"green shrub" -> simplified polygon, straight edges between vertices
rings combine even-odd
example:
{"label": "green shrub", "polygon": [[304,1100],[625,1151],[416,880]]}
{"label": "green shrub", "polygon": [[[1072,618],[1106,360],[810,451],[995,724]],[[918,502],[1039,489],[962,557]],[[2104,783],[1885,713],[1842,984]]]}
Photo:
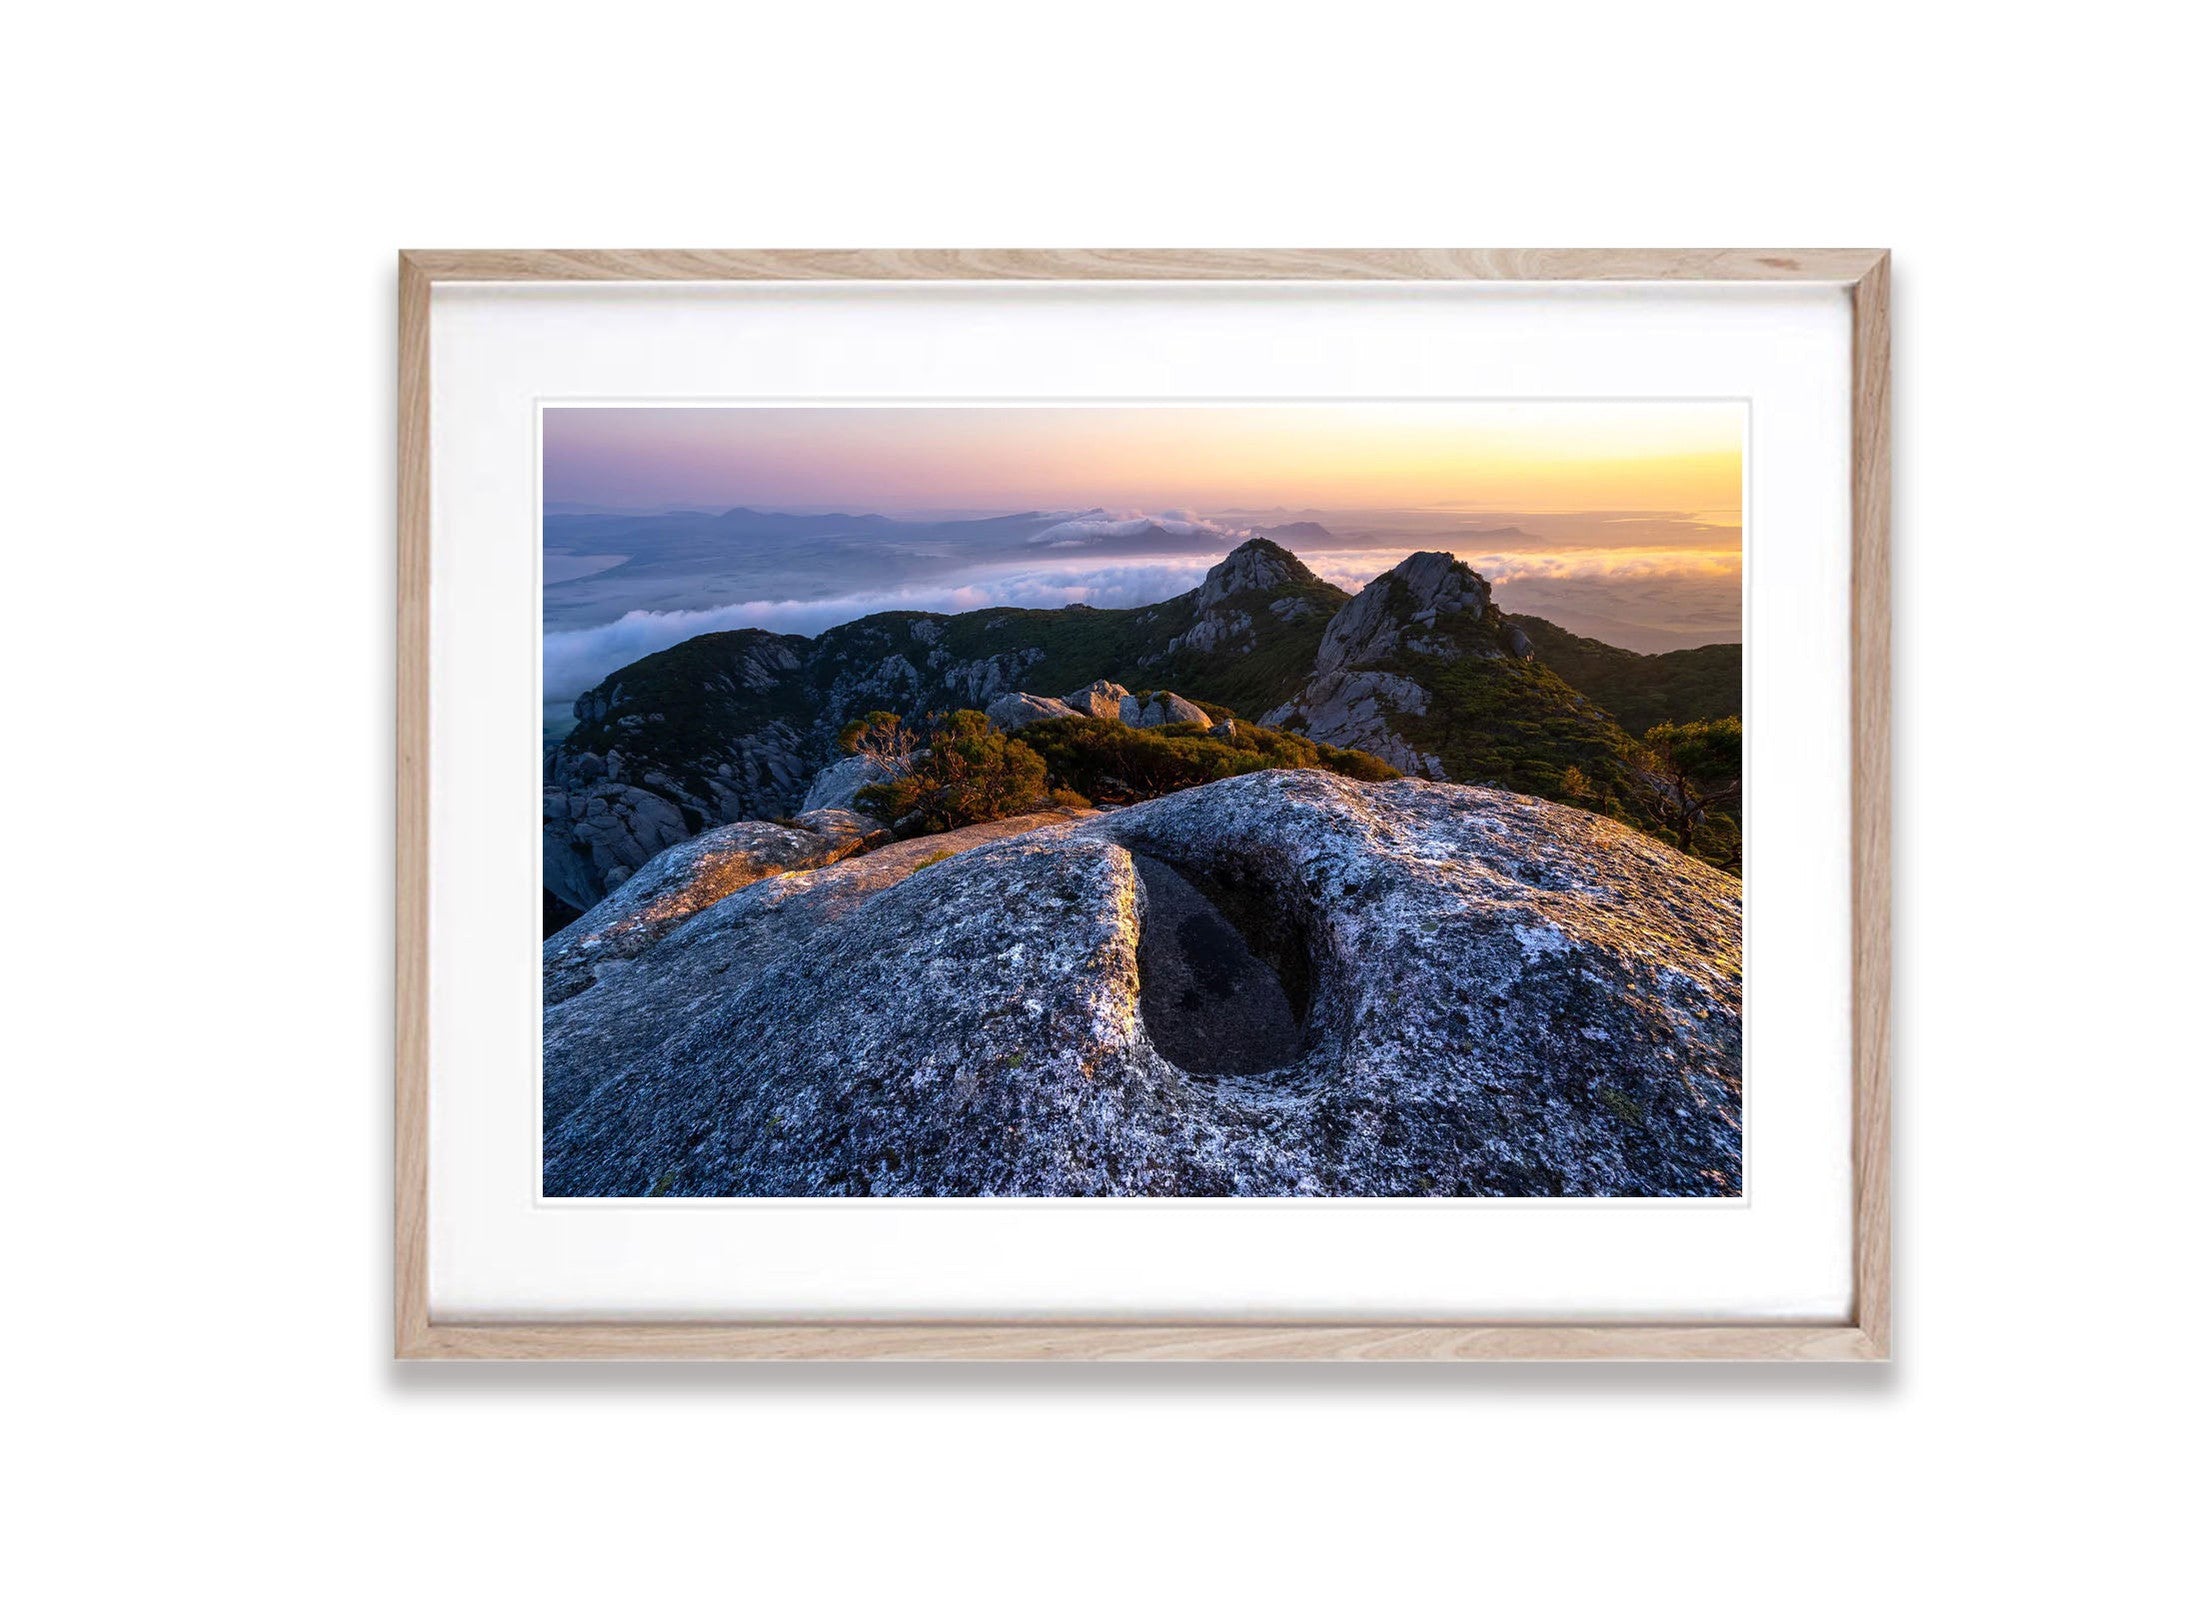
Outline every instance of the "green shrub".
{"label": "green shrub", "polygon": [[1383,782],[1394,780],[1402,775],[1392,766],[1371,754],[1319,743],[1316,747],[1320,766],[1339,774],[1362,781]]}
{"label": "green shrub", "polygon": [[891,752],[908,763],[902,776],[859,790],[853,803],[908,836],[935,833],[1051,807],[1090,808],[1094,798],[1128,804],[1232,776],[1269,769],[1325,769],[1363,781],[1391,781],[1401,774],[1378,758],[1232,718],[1224,706],[1209,711],[1230,731],[1179,724],[1141,730],[1107,718],[1069,717],[1035,722],[1009,738],[977,710],[956,710],[937,719],[920,754],[898,719],[877,711],[849,725],[842,748],[876,754],[870,746],[886,739],[909,740]]}
{"label": "green shrub", "polygon": [[933,727],[923,756],[903,775],[887,783],[865,787],[854,796],[856,805],[907,834],[937,833],[1041,809],[1049,802],[1046,764],[1023,741],[1008,739],[978,710],[958,710],[941,717]]}
{"label": "green shrub", "polygon": [[1321,768],[1368,781],[1395,779],[1397,771],[1370,755],[1319,745],[1300,736],[1236,721],[1228,733],[1181,724],[1136,729],[1113,719],[1073,717],[1031,723],[1020,735],[1044,761],[1054,781],[1079,793],[1118,803],[1131,803],[1206,783],[1259,770]]}

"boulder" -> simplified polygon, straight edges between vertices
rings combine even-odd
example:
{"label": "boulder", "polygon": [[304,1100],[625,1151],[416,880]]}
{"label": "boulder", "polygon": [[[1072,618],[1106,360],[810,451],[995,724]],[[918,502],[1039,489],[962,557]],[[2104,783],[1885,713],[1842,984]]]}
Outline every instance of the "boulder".
{"label": "boulder", "polygon": [[1017,692],[1002,695],[992,700],[986,707],[986,715],[1000,729],[1011,731],[1037,721],[1084,714],[1059,699]]}
{"label": "boulder", "polygon": [[1150,728],[1168,725],[1188,725],[1200,728],[1213,727],[1212,718],[1197,706],[1173,692],[1164,691],[1151,696],[1143,703],[1137,726]]}
{"label": "boulder", "polygon": [[[595,982],[545,1013],[545,1191],[553,1195],[1738,1195],[1741,1190],[1740,883],[1603,817],[1492,790],[1412,781],[1367,785],[1319,771],[1272,770],[948,852],[938,839],[914,839],[835,866],[755,882],[680,917],[673,931],[597,965]],[[1199,1058],[1199,1030],[1163,1029],[1181,1060],[1157,1047],[1143,1011],[1141,957],[1158,990],[1178,980],[1162,955],[1141,948],[1149,916],[1139,860],[1165,865],[1273,971],[1282,996],[1241,991],[1257,1026],[1232,1063]],[[1208,913],[1173,887],[1153,926],[1180,930]],[[661,883],[650,898],[619,896],[632,918],[678,891]],[[1220,981],[1244,970],[1232,945]]]}
{"label": "boulder", "polygon": [[1107,681],[1098,681],[1062,698],[1068,707],[1078,713],[1095,718],[1122,719],[1126,701],[1135,704],[1129,690],[1119,684]]}
{"label": "boulder", "polygon": [[802,812],[847,809],[858,791],[863,787],[887,781],[897,775],[887,764],[867,755],[856,755],[838,761],[823,769],[810,785],[799,807]]}
{"label": "boulder", "polygon": [[790,820],[794,827],[817,835],[833,843],[846,845],[849,852],[885,842],[891,838],[891,831],[872,816],[846,808],[819,808],[798,813]]}

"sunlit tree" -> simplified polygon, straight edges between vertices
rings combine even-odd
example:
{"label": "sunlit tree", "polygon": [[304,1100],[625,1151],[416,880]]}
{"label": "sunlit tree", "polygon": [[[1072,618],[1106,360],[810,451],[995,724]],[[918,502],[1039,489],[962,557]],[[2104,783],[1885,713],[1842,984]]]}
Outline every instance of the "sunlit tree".
{"label": "sunlit tree", "polygon": [[917,737],[898,715],[889,711],[875,710],[845,725],[838,737],[839,748],[847,755],[866,757],[895,776],[905,775],[909,771],[918,747]]}

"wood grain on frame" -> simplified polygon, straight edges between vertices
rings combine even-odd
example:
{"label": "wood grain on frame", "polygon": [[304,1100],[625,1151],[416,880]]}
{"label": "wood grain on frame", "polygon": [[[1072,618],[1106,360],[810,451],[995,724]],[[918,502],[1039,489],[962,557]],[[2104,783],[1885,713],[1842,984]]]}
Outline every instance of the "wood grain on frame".
{"label": "wood grain on frame", "polygon": [[[976,250],[677,250],[405,251],[399,258],[399,451],[396,918],[395,1353],[401,1358],[595,1359],[1566,1360],[1880,1360],[1890,1355],[1890,388],[1889,255],[1876,249]],[[1843,1324],[1303,1324],[1075,1322],[432,1323],[428,1309],[428,825],[430,542],[429,319],[435,282],[798,281],[1408,282],[1412,281],[1789,282],[1847,285],[1852,299],[1851,616],[1854,1304]]]}
{"label": "wood grain on frame", "polygon": [[399,259],[397,722],[396,1070],[394,1185],[395,1219],[394,1251],[396,1332],[399,1355],[421,1351],[430,1334],[428,1310],[428,919],[431,861],[428,800],[430,612],[430,546],[429,319],[430,275],[412,260]]}
{"label": "wood grain on frame", "polygon": [[1890,1205],[1891,801],[1891,480],[1889,259],[1882,253],[1852,289],[1851,494],[1851,834],[1854,1261],[1856,1323],[1875,1357],[1886,1357],[1890,1335],[1891,1220]]}
{"label": "wood grain on frame", "polygon": [[884,1360],[1229,1360],[1233,1361],[1628,1360],[1684,1359],[1849,1361],[1876,1357],[1864,1334],[1852,1325],[1324,1324],[1029,1322],[662,1323],[480,1324],[429,1327],[418,1343],[398,1350],[405,1357],[585,1360],[713,1358]]}
{"label": "wood grain on frame", "polygon": [[1080,280],[1103,281],[1669,281],[1673,280],[1855,282],[1884,254],[1873,250],[1396,249],[1229,249],[1202,251],[1116,249],[820,250],[420,250],[405,255],[434,281],[595,282],[604,281],[865,281]]}

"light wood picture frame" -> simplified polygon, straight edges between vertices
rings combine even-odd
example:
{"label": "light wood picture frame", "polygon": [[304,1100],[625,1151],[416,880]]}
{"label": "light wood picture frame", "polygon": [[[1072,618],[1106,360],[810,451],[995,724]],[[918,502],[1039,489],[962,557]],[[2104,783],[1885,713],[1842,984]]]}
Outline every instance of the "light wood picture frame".
{"label": "light wood picture frame", "polygon": [[[1883,1360],[1890,1354],[1889,1029],[1891,961],[1889,253],[1877,249],[1719,250],[1037,250],[412,250],[399,255],[395,1185],[395,1354],[400,1358],[624,1359],[1273,1360]],[[1823,1323],[1269,1323],[1169,1321],[455,1323],[431,1319],[429,1303],[429,621],[431,606],[430,297],[435,284],[743,281],[883,281],[1308,282],[1458,281],[1799,283],[1841,287],[1852,305],[1850,632],[1853,1305],[1845,1318]]]}

